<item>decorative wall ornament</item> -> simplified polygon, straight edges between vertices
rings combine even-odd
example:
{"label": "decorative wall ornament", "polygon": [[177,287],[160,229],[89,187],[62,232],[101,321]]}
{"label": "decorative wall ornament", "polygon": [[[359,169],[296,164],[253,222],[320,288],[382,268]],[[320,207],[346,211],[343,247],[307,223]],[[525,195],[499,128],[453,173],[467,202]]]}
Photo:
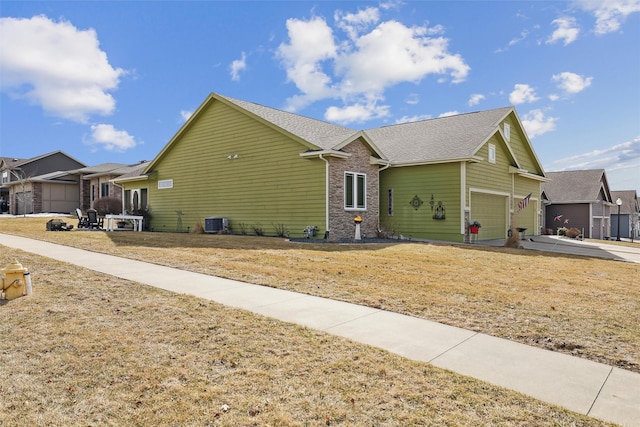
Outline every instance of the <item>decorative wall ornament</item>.
{"label": "decorative wall ornament", "polygon": [[431,210],[433,213],[435,204],[434,198],[434,195],[432,193],[431,198],[431,199],[429,203],[431,207]]}
{"label": "decorative wall ornament", "polygon": [[415,195],[413,199],[410,201],[410,205],[416,210],[418,210],[421,206],[423,203],[423,202],[419,197],[418,195]]}
{"label": "decorative wall ornament", "polygon": [[435,214],[433,215],[433,219],[442,220],[446,218],[445,212],[445,208],[441,201],[438,201],[437,206],[435,209]]}

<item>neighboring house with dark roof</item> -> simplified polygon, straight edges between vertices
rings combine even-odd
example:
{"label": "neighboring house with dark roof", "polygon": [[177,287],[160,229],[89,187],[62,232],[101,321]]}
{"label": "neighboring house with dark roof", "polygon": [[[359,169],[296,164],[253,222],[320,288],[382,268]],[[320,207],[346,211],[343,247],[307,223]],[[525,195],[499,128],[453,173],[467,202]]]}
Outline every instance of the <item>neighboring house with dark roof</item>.
{"label": "neighboring house with dark roof", "polygon": [[79,200],[78,186],[79,182],[78,177],[69,172],[87,166],[61,151],[56,151],[28,159],[0,158],[0,196],[9,202],[9,213],[16,214],[50,212],[69,213],[78,206]]}
{"label": "neighboring house with dark roof", "polygon": [[562,227],[579,229],[585,238],[608,239],[611,235],[611,208],[615,205],[615,201],[612,197],[604,169],[593,169],[591,170],[563,171],[559,172],[547,172],[547,177],[551,180],[543,184],[542,194],[544,209],[544,227],[552,233],[557,233],[557,229]]}
{"label": "neighboring house with dark roof", "polygon": [[[640,204],[636,190],[626,190],[624,191],[612,191],[611,194],[614,205],[611,212],[611,236],[635,239],[639,238],[640,228]],[[618,198],[622,204],[618,207],[617,202]]]}
{"label": "neighboring house with dark roof", "polygon": [[506,108],[366,130],[356,130],[212,93],[150,163],[138,173],[112,179],[131,194],[146,193],[146,205],[152,213],[150,228],[157,231],[185,231],[209,217],[226,217],[234,233],[253,233],[262,229],[265,234],[275,234],[287,229],[292,237],[301,237],[306,227],[316,228],[318,237],[326,236],[333,241],[354,238],[354,217],[362,218],[361,233],[371,238],[383,229],[415,238],[461,241],[469,240],[469,223],[476,220],[482,223],[479,239],[505,238],[511,225],[529,229],[528,234],[539,234],[541,184],[546,177],[514,108]]}

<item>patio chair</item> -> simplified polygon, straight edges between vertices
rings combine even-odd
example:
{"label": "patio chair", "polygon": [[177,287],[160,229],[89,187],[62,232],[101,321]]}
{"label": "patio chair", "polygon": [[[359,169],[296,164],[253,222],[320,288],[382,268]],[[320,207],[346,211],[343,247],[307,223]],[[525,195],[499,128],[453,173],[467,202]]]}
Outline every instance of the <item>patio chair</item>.
{"label": "patio chair", "polygon": [[77,228],[79,229],[86,228],[90,228],[89,222],[89,218],[82,215],[82,211],[78,208],[76,208],[76,214],[78,218],[78,224]]}
{"label": "patio chair", "polygon": [[103,223],[104,219],[102,217],[98,217],[97,212],[95,209],[88,209],[87,212],[88,224],[88,228],[95,229],[102,229],[103,227]]}

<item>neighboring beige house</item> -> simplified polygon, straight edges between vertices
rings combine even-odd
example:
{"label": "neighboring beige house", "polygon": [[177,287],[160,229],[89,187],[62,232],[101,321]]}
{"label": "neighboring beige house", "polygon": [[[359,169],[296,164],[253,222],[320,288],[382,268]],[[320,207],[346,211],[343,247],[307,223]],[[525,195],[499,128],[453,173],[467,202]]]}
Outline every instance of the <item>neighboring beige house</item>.
{"label": "neighboring beige house", "polygon": [[285,230],[292,237],[301,237],[310,227],[317,230],[317,236],[336,241],[354,239],[355,217],[361,218],[361,233],[367,237],[375,237],[381,230],[398,236],[463,242],[470,239],[468,223],[475,221],[482,223],[478,239],[505,238],[511,225],[528,230],[526,234],[540,234],[541,185],[547,178],[516,112],[512,107],[366,130],[356,130],[212,93],[151,162],[141,172],[121,176],[111,180],[125,188],[125,201],[132,202],[134,195],[151,214],[150,229],[158,231],[184,231],[208,219],[225,219],[234,233],[261,233],[273,235]]}
{"label": "neighboring beige house", "polygon": [[615,207],[615,201],[612,197],[604,169],[567,171],[557,172],[547,172],[547,177],[551,180],[544,183],[542,196],[545,213],[544,227],[550,232],[555,234],[560,227],[573,228],[579,229],[585,238],[606,239],[611,238],[611,220],[612,206]]}
{"label": "neighboring beige house", "polygon": [[80,169],[74,172],[79,173],[81,185],[80,190],[81,209],[85,210],[93,207],[95,201],[101,198],[109,197],[122,200],[123,196],[122,187],[113,182],[114,179],[128,174],[133,170],[137,170],[141,164],[147,164],[144,161],[137,164],[130,165],[115,163],[105,163]]}

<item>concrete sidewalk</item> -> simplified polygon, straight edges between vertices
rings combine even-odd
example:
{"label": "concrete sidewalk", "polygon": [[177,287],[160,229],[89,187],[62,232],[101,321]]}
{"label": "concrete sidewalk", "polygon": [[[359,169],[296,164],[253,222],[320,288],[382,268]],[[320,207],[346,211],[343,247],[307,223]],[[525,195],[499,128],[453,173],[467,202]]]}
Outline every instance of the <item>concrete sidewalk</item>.
{"label": "concrete sidewalk", "polygon": [[[502,339],[425,320],[368,307],[205,275],[10,235],[0,234],[0,245],[23,250],[67,262],[99,272],[178,293],[189,294],[285,321],[302,325],[378,347],[411,359],[421,361],[517,391],[547,402],[606,421],[628,426],[640,426],[640,374],[566,355],[532,347]],[[37,292],[37,278],[33,280]]]}

